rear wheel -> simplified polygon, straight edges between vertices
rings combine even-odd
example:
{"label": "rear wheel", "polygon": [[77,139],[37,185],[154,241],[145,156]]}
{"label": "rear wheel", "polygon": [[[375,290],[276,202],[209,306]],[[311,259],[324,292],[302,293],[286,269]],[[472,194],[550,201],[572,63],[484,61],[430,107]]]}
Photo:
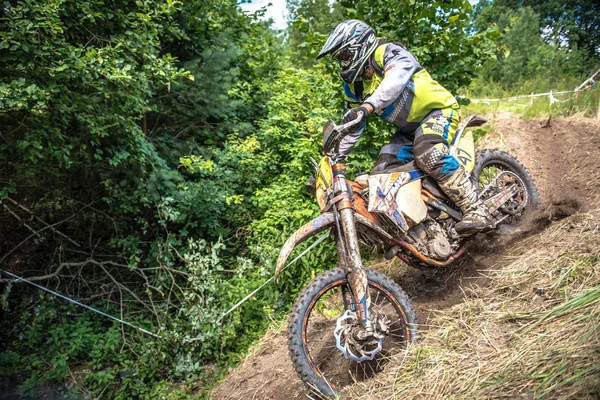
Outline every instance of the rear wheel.
{"label": "rear wheel", "polygon": [[[319,275],[304,288],[296,300],[289,320],[288,335],[288,344],[293,364],[300,377],[309,387],[328,397],[340,396],[344,387],[354,382],[369,379],[381,371],[392,355],[406,349],[407,345],[416,340],[418,323],[416,315],[406,295],[399,286],[383,274],[371,270],[367,270],[371,303],[369,310],[372,316],[376,332],[382,335],[379,340],[356,340],[352,330],[359,329],[353,310],[348,310],[344,301],[345,293],[349,293],[349,286],[344,270],[334,269]],[[364,361],[356,362],[357,357],[363,357]]]}
{"label": "rear wheel", "polygon": [[477,153],[475,166],[470,176],[478,186],[484,202],[497,194],[508,189],[515,193],[495,213],[495,218],[502,221],[498,228],[502,232],[511,232],[521,226],[534,209],[539,207],[540,202],[538,190],[528,170],[517,160],[507,153],[497,150],[484,150]]}

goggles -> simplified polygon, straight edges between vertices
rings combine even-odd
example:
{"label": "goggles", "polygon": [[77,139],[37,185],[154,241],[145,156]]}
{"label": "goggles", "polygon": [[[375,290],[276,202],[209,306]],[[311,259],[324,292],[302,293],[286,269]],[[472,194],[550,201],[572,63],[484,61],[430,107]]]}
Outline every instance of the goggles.
{"label": "goggles", "polygon": [[342,50],[334,53],[332,56],[340,65],[343,68],[347,68],[352,63],[354,56],[353,58],[354,53],[349,50],[345,49]]}

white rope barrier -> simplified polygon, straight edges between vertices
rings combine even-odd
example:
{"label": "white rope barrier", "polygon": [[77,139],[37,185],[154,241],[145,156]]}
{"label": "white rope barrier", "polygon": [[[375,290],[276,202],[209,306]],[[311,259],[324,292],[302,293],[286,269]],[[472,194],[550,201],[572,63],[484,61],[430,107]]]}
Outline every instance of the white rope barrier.
{"label": "white rope barrier", "polygon": [[[268,279],[260,286],[241,300],[231,308],[220,316],[216,323],[220,323],[224,318],[226,316],[237,308],[259,291],[265,286],[269,283],[274,281],[274,275]],[[315,247],[322,242],[331,234],[329,230],[320,237],[310,246],[306,249],[294,259],[287,264],[281,271],[282,272],[288,267],[293,264],[301,258]],[[197,339],[190,339],[187,341],[193,341]]]}
{"label": "white rope barrier", "polygon": [[572,90],[570,91],[565,91],[555,92],[551,91],[546,93],[541,93],[525,95],[521,95],[503,98],[487,99],[469,99],[473,103],[487,103],[503,101],[515,101],[519,99],[526,99],[524,98],[531,99],[537,97],[543,97],[548,96],[551,100],[551,102],[563,102],[567,100],[560,101],[553,96],[558,95],[564,94],[575,93],[579,90]]}
{"label": "white rope barrier", "polygon": [[[0,274],[5,274],[14,278],[10,283],[15,283],[21,281],[25,282],[39,289],[47,292],[55,296],[99,314],[103,316],[128,326],[138,331],[156,338],[162,339],[162,336],[140,327],[122,319],[116,317],[73,299],[35,283],[23,277],[14,274],[0,268]],[[249,299],[268,284],[274,280],[274,274],[257,288],[241,300],[229,310],[220,316],[216,323],[220,323],[223,319],[226,316],[236,309]],[[310,246],[302,252],[295,258],[282,268],[282,271],[299,260],[307,253],[326,239],[330,234],[329,230],[321,236]],[[202,336],[195,338],[187,338],[182,340],[183,344],[203,340]]]}
{"label": "white rope barrier", "polygon": [[554,97],[552,92],[550,92],[550,104],[565,102],[571,99],[574,96],[570,96],[569,98],[563,100],[559,100]]}
{"label": "white rope barrier", "polygon": [[10,282],[15,283],[21,281],[25,282],[39,289],[47,292],[55,296],[82,307],[92,311],[101,315],[133,328],[134,329],[146,334],[157,338],[161,338],[161,336],[157,334],[142,328],[124,320],[113,316],[90,306],[70,298],[64,295],[57,292],[51,290],[45,287],[35,283],[27,279],[4,270],[0,269],[1,273],[8,275],[14,278],[16,278]]}
{"label": "white rope barrier", "polygon": [[[550,104],[564,102],[569,100],[574,96],[571,96],[567,99],[563,100],[559,100],[553,95],[559,95],[580,92],[587,85],[591,82],[594,83],[594,80],[599,73],[600,75],[600,69],[599,69],[574,90],[568,91],[564,91],[556,92],[552,91],[545,93],[540,93],[534,94],[513,96],[504,98],[486,99],[469,99],[473,103],[477,103],[490,104],[491,102],[510,101],[515,101],[519,99],[527,98],[530,99],[530,105],[532,104],[533,98],[538,97],[543,97],[548,96],[549,98]],[[526,106],[521,104],[517,104],[521,106]],[[599,112],[599,118],[600,116],[600,110]]]}

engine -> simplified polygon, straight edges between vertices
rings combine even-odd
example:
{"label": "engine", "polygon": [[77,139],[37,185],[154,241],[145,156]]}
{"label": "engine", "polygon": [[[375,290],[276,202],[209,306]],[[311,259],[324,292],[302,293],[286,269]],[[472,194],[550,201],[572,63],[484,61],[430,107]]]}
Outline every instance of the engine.
{"label": "engine", "polygon": [[444,229],[438,222],[427,218],[425,221],[412,227],[407,233],[407,237],[411,240],[413,245],[421,252],[427,256],[435,259],[444,260],[451,256],[458,245],[451,242],[453,242]]}

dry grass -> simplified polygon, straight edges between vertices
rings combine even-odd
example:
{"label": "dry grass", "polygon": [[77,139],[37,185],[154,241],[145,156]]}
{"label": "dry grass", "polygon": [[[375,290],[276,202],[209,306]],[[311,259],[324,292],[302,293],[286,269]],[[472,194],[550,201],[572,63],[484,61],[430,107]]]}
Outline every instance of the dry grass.
{"label": "dry grass", "polygon": [[486,271],[491,281],[485,288],[469,291],[463,303],[437,313],[429,323],[431,327],[423,335],[420,342],[407,355],[398,355],[396,362],[374,380],[356,385],[349,389],[350,396],[357,399],[442,398],[478,399],[483,398],[597,398],[600,394],[600,225],[600,209],[575,215],[554,224],[539,234],[521,241],[510,250],[495,270]]}

